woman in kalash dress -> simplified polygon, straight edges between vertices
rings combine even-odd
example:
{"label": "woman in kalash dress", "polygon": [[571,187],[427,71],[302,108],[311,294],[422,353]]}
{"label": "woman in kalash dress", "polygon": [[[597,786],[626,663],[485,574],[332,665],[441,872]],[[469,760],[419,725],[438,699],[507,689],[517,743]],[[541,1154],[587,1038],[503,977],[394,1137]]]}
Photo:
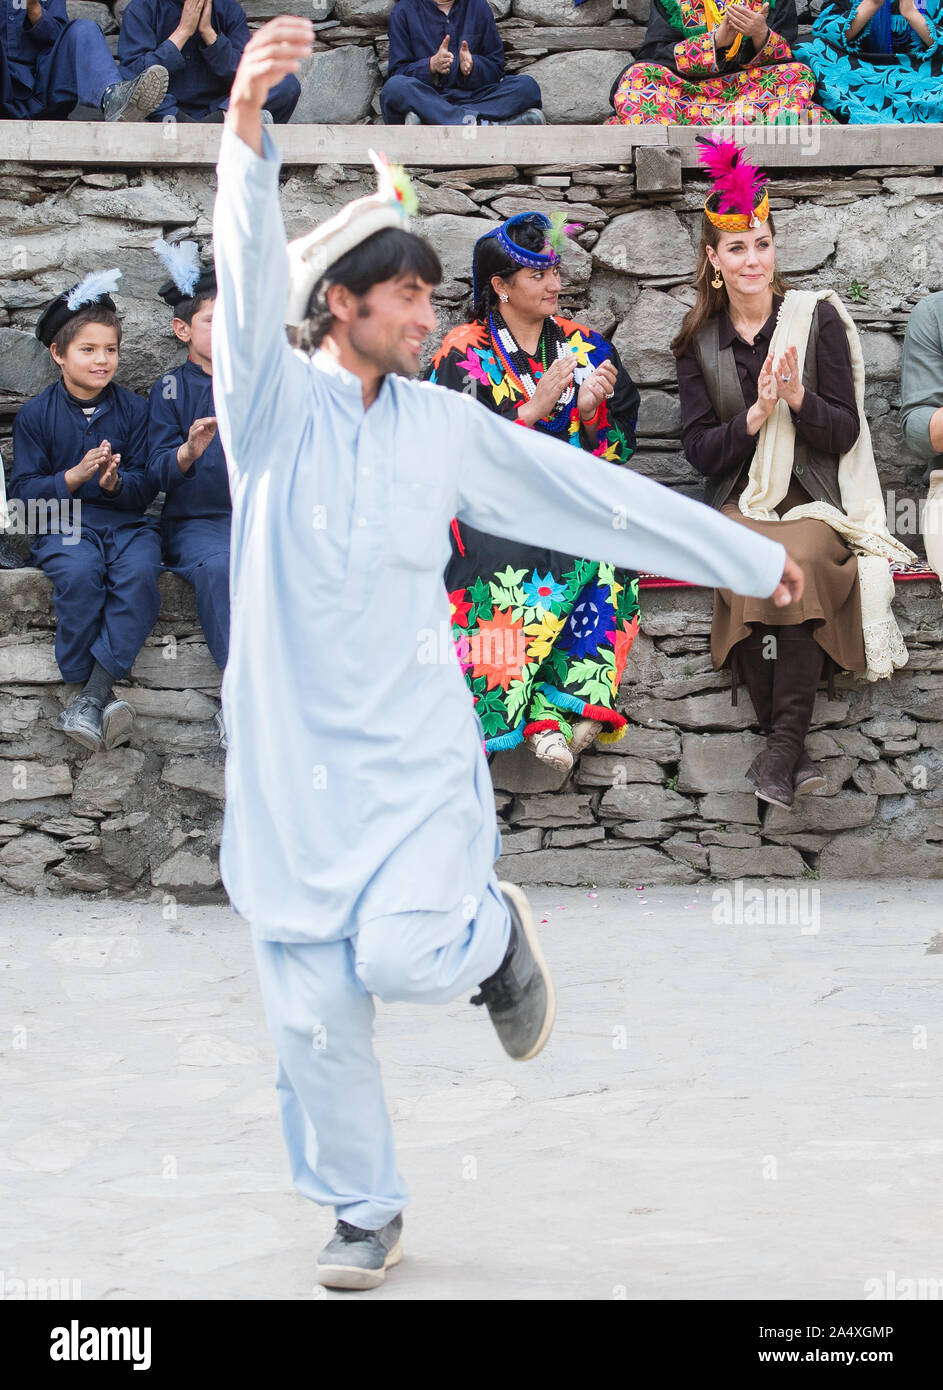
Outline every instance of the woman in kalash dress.
{"label": "woman in kalash dress", "polygon": [[[564,770],[597,736],[602,744],[621,739],[627,721],[615,708],[621,673],[638,628],[638,577],[613,566],[495,537],[453,521],[452,558],[445,575],[452,606],[452,632],[482,726],[488,753],[513,748],[526,740],[538,758]],[[560,262],[566,231],[563,215],[519,214],[477,241],[473,265],[474,321],[451,330],[427,373],[428,380],[475,396],[483,406],[524,427],[551,433],[573,445],[573,486],[579,487],[579,454],[585,450],[620,466],[633,454],[639,395],[612,345],[584,325],[556,314],[561,287]]]}
{"label": "woman in kalash dress", "polygon": [[814,21],[811,40],[796,52],[815,74],[820,102],[843,123],[943,123],[943,0],[827,0]]}
{"label": "woman in kalash dress", "polygon": [[732,519],[781,541],[804,569],[805,589],[800,602],[784,608],[716,589],[711,637],[713,666],[731,665],[734,704],[739,678],[745,682],[767,742],[746,773],[760,799],[790,809],[796,796],[825,786],[823,770],[811,761],[804,747],[820,678],[837,670],[860,673],[873,681],[906,662],[906,650],[890,609],[894,589],[887,560],[909,565],[916,557],[889,535],[863,404],[864,373],[858,333],[836,293],[788,290],[775,267],[775,230],[763,177],[747,163],[736,143],[703,139],[701,157],[713,176],[713,190],[705,203],[696,282],[697,298],[674,342],[682,411],[682,443],[689,462],[706,478],[706,501]]}
{"label": "woman in kalash dress", "polygon": [[616,113],[610,124],[716,125],[766,123],[833,122],[833,118],[813,102],[816,76],[793,49],[799,29],[795,0],[777,0],[772,9],[754,0],[724,4],[722,0],[652,0],[649,24],[636,61],[624,70],[611,89],[610,100]]}

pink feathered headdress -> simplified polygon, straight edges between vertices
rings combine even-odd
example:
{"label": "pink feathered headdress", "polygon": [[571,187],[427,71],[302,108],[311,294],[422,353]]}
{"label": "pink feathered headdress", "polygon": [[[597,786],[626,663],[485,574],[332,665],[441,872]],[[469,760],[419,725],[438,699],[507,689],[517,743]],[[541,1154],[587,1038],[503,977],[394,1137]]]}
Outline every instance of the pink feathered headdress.
{"label": "pink feathered headdress", "polygon": [[758,226],[769,217],[769,203],[766,188],[767,176],[747,162],[743,148],[730,140],[711,140],[704,137],[696,137],[701,148],[698,157],[711,175],[713,188],[705,203],[705,214],[718,229],[729,231],[744,230]]}

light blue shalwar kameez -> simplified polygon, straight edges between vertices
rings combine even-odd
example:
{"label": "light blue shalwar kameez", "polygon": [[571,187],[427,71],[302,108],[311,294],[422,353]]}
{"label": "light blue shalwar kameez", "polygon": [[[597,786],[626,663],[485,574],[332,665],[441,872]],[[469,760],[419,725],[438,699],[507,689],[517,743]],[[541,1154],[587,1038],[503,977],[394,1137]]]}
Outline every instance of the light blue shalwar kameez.
{"label": "light blue shalwar kameez", "polygon": [[312,360],[287,346],[284,325],[288,269],[278,192],[279,154],[266,132],[262,159],[226,127],[221,138],[214,231],[218,292],[213,327],[214,396],[233,497],[231,648],[221,693],[229,742],[221,872],[235,909],[251,923],[266,1015],[279,1058],[277,1085],[293,1176],[299,1191],[359,1227],[378,1230],[405,1206],[408,1192],[396,1168],[392,1134],[372,1045],[373,999],[446,1002],[476,987],[501,964],[511,929],[493,868],[501,845],[480,724],[449,637],[449,603],[443,581],[452,516],[490,534],[765,597],[783,574],[784,548],[655,483],[582,453],[576,469],[566,444],[503,420],[472,400],[437,386],[389,376],[365,413],[360,381],[320,351]]}

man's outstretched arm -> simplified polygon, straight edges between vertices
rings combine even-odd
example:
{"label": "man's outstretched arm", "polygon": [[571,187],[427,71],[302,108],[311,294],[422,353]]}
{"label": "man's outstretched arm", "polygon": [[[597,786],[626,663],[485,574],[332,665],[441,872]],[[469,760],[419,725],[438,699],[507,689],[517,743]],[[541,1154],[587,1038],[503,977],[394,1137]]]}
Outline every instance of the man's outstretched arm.
{"label": "man's outstretched arm", "polygon": [[281,379],[293,358],[284,333],[289,271],[284,227],[279,204],[278,181],[280,154],[270,136],[262,133],[261,110],[272,86],[297,68],[312,51],[313,29],[310,20],[281,16],[262,27],[248,43],[235,76],[217,166],[218,188],[214,212],[214,247],[218,292],[213,322],[214,395],[226,454],[242,461],[250,434],[269,431]]}
{"label": "man's outstretched arm", "polygon": [[465,438],[460,454],[458,518],[483,531],[599,561],[759,597],[774,596],[778,607],[796,601],[802,594],[803,574],[781,545],[722,517],[718,512],[625,469],[616,468],[584,452],[574,459],[572,446],[502,420],[473,401],[454,394],[453,399],[466,421],[455,420],[455,438]]}

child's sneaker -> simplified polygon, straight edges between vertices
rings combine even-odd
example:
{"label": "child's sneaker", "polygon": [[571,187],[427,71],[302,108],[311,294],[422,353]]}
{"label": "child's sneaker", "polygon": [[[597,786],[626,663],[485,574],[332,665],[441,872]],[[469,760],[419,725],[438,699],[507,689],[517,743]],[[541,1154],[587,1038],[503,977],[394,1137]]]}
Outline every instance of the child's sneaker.
{"label": "child's sneaker", "polygon": [[318,1256],[317,1269],[318,1282],[326,1287],[359,1290],[375,1288],[384,1282],[387,1270],[399,1262],[402,1257],[402,1214],[397,1214],[386,1226],[377,1231],[368,1231],[341,1220],[337,1222],[334,1236]]}
{"label": "child's sneaker", "polygon": [[134,716],[134,709],[126,700],[114,699],[105,706],[102,715],[102,739],[105,749],[111,749],[127,742],[133,726]]}
{"label": "child's sneaker", "polygon": [[93,697],[80,692],[56,718],[55,726],[77,742],[93,751],[98,751],[103,745],[103,709],[101,703]]}

